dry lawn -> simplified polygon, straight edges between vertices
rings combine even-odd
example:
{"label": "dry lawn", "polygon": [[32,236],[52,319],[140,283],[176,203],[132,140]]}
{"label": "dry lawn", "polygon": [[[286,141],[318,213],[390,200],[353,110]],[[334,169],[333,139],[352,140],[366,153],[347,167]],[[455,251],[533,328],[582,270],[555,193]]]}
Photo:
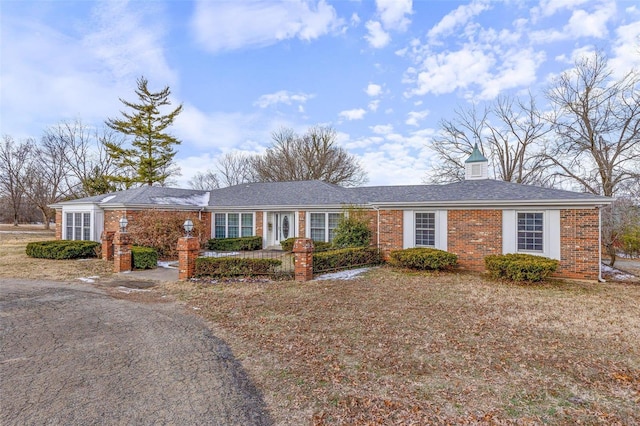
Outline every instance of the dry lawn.
{"label": "dry lawn", "polygon": [[58,260],[36,259],[26,256],[25,249],[27,243],[33,241],[42,241],[55,239],[55,233],[53,229],[48,231],[44,230],[42,226],[22,225],[17,228],[11,225],[1,224],[0,229],[0,277],[7,278],[47,279],[60,280],[91,276],[106,276],[112,274],[113,264],[97,259],[75,260]]}
{"label": "dry lawn", "polygon": [[195,311],[209,319],[216,333],[227,341],[261,389],[277,424],[542,424],[640,424],[640,286],[628,284],[584,284],[559,282],[536,286],[516,286],[487,281],[477,275],[410,273],[383,268],[369,272],[365,277],[350,281],[247,283],[201,286],[186,282],[169,287]]}

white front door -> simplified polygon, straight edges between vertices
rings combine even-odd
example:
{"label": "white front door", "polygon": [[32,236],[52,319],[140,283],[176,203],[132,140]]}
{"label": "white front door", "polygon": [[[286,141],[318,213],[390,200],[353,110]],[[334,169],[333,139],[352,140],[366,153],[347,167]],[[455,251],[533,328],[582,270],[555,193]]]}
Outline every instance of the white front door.
{"label": "white front door", "polygon": [[279,212],[274,214],[274,245],[280,244],[280,242],[295,236],[295,231],[294,212]]}

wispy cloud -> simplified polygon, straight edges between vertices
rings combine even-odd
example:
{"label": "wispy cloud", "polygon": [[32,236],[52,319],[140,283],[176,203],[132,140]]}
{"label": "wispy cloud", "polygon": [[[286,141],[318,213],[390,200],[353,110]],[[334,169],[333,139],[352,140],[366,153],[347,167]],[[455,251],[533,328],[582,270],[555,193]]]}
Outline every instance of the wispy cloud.
{"label": "wispy cloud", "polygon": [[295,38],[308,41],[318,38],[340,28],[345,23],[337,15],[335,9],[324,0],[310,2],[302,0],[276,1],[265,2],[255,1],[220,1],[198,0],[196,5],[192,21],[192,28],[195,38],[203,48],[211,52],[216,52],[250,47],[254,48],[274,44],[280,41]]}
{"label": "wispy cloud", "polygon": [[378,49],[387,46],[391,40],[390,31],[405,32],[411,22],[408,16],[413,13],[412,6],[412,0],[376,0],[377,20],[369,20],[365,25],[369,33],[365,37],[371,47]]}
{"label": "wispy cloud", "polygon": [[358,120],[363,119],[366,113],[365,109],[359,108],[358,109],[354,109],[342,111],[337,115],[342,118],[350,121],[354,120]]}
{"label": "wispy cloud", "polygon": [[294,93],[284,90],[273,93],[263,95],[253,104],[261,108],[266,108],[273,105],[279,104],[283,104],[290,105],[294,103],[297,104],[304,104],[310,99],[314,98],[316,96],[313,94],[309,94],[300,92],[298,93]]}

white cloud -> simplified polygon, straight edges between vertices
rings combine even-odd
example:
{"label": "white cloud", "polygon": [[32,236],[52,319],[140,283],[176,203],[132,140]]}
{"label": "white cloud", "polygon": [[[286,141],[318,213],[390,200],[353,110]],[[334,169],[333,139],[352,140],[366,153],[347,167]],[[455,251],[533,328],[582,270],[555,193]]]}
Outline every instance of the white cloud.
{"label": "white cloud", "polygon": [[274,93],[263,95],[253,104],[261,108],[265,108],[269,106],[274,105],[281,103],[288,105],[291,105],[292,103],[303,104],[307,102],[310,99],[314,98],[316,95],[299,92],[301,93],[295,93],[289,92],[285,90],[282,90]]}
{"label": "white cloud", "polygon": [[602,4],[592,14],[584,10],[575,10],[564,29],[564,32],[569,34],[572,38],[587,37],[603,38],[607,36],[607,22],[616,15],[616,5],[614,1],[610,1]]}
{"label": "white cloud", "polygon": [[390,123],[385,125],[376,125],[371,127],[372,132],[376,134],[387,135],[393,132],[393,127]]}
{"label": "white cloud", "polygon": [[370,83],[365,90],[366,94],[371,97],[375,97],[380,95],[382,91],[382,86],[376,84]]}
{"label": "white cloud", "polygon": [[376,48],[382,48],[386,46],[390,41],[390,35],[382,29],[380,22],[376,21],[368,21],[365,25],[368,31],[368,33],[365,37],[371,47]]}
{"label": "white cloud", "polygon": [[405,15],[412,15],[412,0],[376,0],[377,10],[385,30],[406,31],[407,28],[411,21]]}
{"label": "white cloud", "polygon": [[617,37],[613,44],[613,55],[609,61],[609,65],[613,71],[614,76],[618,78],[622,77],[626,73],[633,68],[640,69],[640,20],[627,25],[621,26],[617,28],[616,33]]}
{"label": "white cloud", "polygon": [[359,109],[355,109],[342,111],[338,114],[342,118],[350,121],[363,119],[366,113],[365,109],[360,108]]}
{"label": "white cloud", "polygon": [[435,41],[438,37],[451,35],[457,28],[465,25],[469,20],[491,7],[487,1],[474,1],[467,5],[462,5],[443,17],[437,24],[428,31],[427,36],[431,41]]}
{"label": "white cloud", "polygon": [[408,113],[408,117],[406,121],[405,120],[405,124],[413,126],[419,126],[421,121],[425,119],[429,114],[429,110],[424,110],[422,111],[412,111]]}
{"label": "white cloud", "polygon": [[523,49],[509,52],[503,56],[498,69],[487,81],[477,82],[481,88],[480,99],[494,99],[503,91],[520,87],[528,87],[536,81],[536,70],[545,58],[544,52],[535,52],[530,49]]}
{"label": "white cloud", "polygon": [[192,27],[197,41],[208,51],[215,52],[251,47],[259,47],[274,44],[280,41],[295,38],[307,41],[318,38],[333,31],[337,31],[344,23],[337,15],[335,9],[324,0],[313,2],[302,0],[260,2],[260,1],[220,1],[199,0],[196,5],[192,21]]}
{"label": "white cloud", "polygon": [[357,13],[353,13],[350,19],[351,25],[354,26],[354,27],[359,25],[361,21],[361,20]]}
{"label": "white cloud", "polygon": [[553,15],[560,10],[565,9],[572,9],[578,6],[587,2],[589,0],[541,0],[539,6],[538,6],[532,10],[532,15],[536,18],[538,14],[547,17]]}
{"label": "white cloud", "polygon": [[373,100],[368,103],[368,109],[373,112],[376,112],[379,106],[380,102],[380,100],[376,99],[377,100]]}

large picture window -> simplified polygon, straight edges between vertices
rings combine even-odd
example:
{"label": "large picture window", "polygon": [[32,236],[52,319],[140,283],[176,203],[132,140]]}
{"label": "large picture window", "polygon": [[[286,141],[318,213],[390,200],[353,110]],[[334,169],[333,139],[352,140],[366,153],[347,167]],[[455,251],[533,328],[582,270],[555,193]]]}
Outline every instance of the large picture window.
{"label": "large picture window", "polygon": [[215,213],[214,218],[214,238],[232,238],[253,236],[253,213]]}
{"label": "large picture window", "polygon": [[310,238],[315,241],[328,242],[334,241],[335,229],[342,217],[342,213],[310,213]]}
{"label": "large picture window", "polygon": [[517,245],[518,251],[532,251],[543,252],[543,213],[539,212],[521,212],[517,214]]}
{"label": "large picture window", "polygon": [[435,247],[435,213],[415,213],[415,242],[416,246],[424,246]]}
{"label": "large picture window", "polygon": [[91,240],[91,214],[88,212],[67,212],[65,220],[66,224],[66,232],[65,239],[70,240]]}

